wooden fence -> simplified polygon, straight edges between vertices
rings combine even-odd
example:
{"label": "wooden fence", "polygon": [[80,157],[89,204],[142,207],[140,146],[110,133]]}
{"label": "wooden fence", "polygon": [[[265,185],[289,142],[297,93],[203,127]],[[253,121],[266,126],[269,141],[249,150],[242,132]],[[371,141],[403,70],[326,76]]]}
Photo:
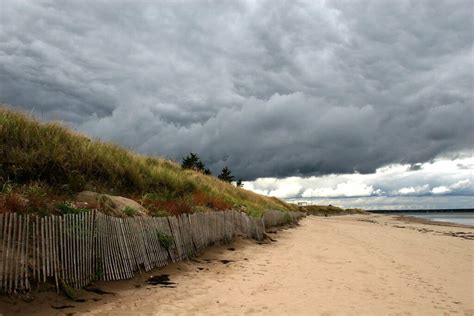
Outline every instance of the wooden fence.
{"label": "wooden fence", "polygon": [[271,227],[284,225],[292,223],[297,221],[305,215],[301,212],[283,212],[275,210],[268,210],[264,212],[263,216],[263,220],[265,227]]}
{"label": "wooden fence", "polygon": [[119,218],[108,216],[96,211],[44,217],[12,213],[0,214],[0,292],[12,293],[28,290],[50,280],[56,284],[57,289],[65,285],[77,288],[83,287],[94,280],[116,280],[132,278],[135,272],[143,270],[147,271],[194,256],[207,247],[216,244],[228,243],[237,235],[258,240],[263,239],[265,228],[298,220],[302,215],[296,212],[288,213],[272,211],[258,219],[234,210],[186,214],[175,217],[141,217]]}

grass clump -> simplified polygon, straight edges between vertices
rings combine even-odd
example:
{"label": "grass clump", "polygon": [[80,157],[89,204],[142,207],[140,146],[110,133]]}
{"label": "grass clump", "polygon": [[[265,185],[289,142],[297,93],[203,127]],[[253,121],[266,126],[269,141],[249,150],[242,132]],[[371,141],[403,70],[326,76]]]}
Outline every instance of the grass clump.
{"label": "grass clump", "polygon": [[88,211],[88,209],[76,207],[73,203],[69,201],[64,201],[66,202],[62,202],[55,205],[56,209],[62,214],[76,214]]}
{"label": "grass clump", "polygon": [[174,241],[174,240],[173,236],[167,234],[159,231],[157,231],[157,235],[161,246],[162,247],[167,250],[169,250],[172,245]]}
{"label": "grass clump", "polygon": [[135,215],[136,215],[137,211],[135,208],[128,206],[127,206],[123,209],[123,213],[128,216],[131,217]]}

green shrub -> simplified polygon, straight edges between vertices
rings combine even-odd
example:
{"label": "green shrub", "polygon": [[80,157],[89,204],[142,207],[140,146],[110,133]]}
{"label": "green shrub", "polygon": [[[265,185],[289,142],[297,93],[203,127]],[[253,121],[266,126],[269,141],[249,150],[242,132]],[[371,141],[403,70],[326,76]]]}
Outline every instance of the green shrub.
{"label": "green shrub", "polygon": [[131,217],[135,215],[138,212],[132,207],[128,206],[123,209],[124,214],[126,214],[126,215]]}
{"label": "green shrub", "polygon": [[103,278],[104,274],[103,268],[101,263],[99,262],[98,261],[97,266],[95,273],[95,280],[101,280]]}
{"label": "green shrub", "polygon": [[63,214],[76,214],[88,211],[88,209],[80,208],[75,207],[75,206],[72,202],[66,201],[65,202],[59,203],[55,205],[55,208]]}
{"label": "green shrub", "polygon": [[14,186],[12,182],[8,180],[6,181],[0,181],[2,183],[0,192],[6,194],[10,194],[13,190],[13,186]]}
{"label": "green shrub", "polygon": [[165,249],[168,250],[172,245],[174,241],[174,240],[173,236],[171,236],[165,233],[158,231],[157,232],[157,233],[160,245]]}

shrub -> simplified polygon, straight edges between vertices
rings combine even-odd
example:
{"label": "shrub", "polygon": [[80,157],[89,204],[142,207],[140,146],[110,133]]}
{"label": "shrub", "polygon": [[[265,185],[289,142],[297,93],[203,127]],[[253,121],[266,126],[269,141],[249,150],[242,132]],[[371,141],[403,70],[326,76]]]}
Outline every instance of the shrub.
{"label": "shrub", "polygon": [[153,216],[160,216],[179,215],[185,213],[193,213],[193,204],[192,200],[189,195],[181,196],[177,196],[172,192],[167,191],[159,193],[153,193],[144,195],[141,200],[141,204],[147,209],[148,209]]}
{"label": "shrub", "polygon": [[65,202],[59,203],[55,205],[55,208],[62,214],[77,214],[79,213],[88,211],[88,209],[80,208],[76,208],[74,204],[72,202],[66,201]]}
{"label": "shrub", "polygon": [[97,281],[102,279],[104,275],[104,273],[102,265],[100,261],[98,262],[97,263],[97,267],[95,273],[95,280]]}
{"label": "shrub", "polygon": [[1,190],[0,192],[3,193],[8,194],[12,192],[13,191],[13,187],[14,185],[11,181],[7,180],[8,181],[1,181],[2,183]]}
{"label": "shrub", "polygon": [[197,192],[193,194],[193,204],[197,206],[204,206],[210,208],[221,210],[224,210],[229,209],[233,206],[231,204],[227,202],[223,199],[217,196],[212,196],[209,194],[202,192]]}
{"label": "shrub", "polygon": [[218,175],[218,178],[223,181],[231,183],[232,182],[236,179],[235,178],[231,173],[230,169],[227,166],[223,168],[220,175]]}
{"label": "shrub", "polygon": [[0,208],[3,212],[23,212],[26,210],[27,204],[26,206],[25,201],[19,194],[13,193],[9,193],[4,196],[2,203],[1,202],[2,206]]}
{"label": "shrub", "polygon": [[124,214],[131,217],[135,215],[137,211],[132,207],[128,206],[126,206],[123,210]]}
{"label": "shrub", "polygon": [[159,241],[160,244],[164,249],[169,250],[169,249],[172,245],[174,241],[174,240],[173,236],[171,236],[165,233],[158,231],[157,230],[157,234]]}

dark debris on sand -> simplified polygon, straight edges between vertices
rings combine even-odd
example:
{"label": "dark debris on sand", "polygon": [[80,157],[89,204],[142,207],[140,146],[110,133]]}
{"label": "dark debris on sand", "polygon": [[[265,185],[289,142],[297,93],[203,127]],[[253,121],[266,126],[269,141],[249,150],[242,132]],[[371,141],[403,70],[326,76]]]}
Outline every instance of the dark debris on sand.
{"label": "dark debris on sand", "polygon": [[168,274],[162,274],[164,275],[152,276],[146,281],[147,284],[152,285],[160,285],[160,287],[169,288],[174,288],[176,287],[176,283],[170,281],[169,276]]}

